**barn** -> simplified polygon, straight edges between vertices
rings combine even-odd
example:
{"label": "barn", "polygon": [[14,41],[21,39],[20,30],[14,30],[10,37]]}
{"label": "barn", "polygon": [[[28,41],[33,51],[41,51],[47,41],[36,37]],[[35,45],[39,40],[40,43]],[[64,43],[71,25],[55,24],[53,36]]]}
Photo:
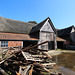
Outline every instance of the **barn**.
{"label": "barn", "polygon": [[75,39],[74,32],[75,34],[74,26],[72,26],[62,29],[57,30],[58,37],[62,38],[66,40],[66,44],[73,45],[73,44],[75,41],[74,37]]}
{"label": "barn", "polygon": [[58,37],[59,37],[66,40],[64,43],[64,46],[68,49],[75,49],[75,31],[74,26],[72,26],[62,29],[57,30]]}
{"label": "barn", "polygon": [[[49,17],[47,18],[46,19],[35,26],[33,27],[30,33],[30,35],[34,37],[39,39],[38,42],[39,43],[46,41],[48,41],[48,43],[44,44],[39,46],[40,49],[47,50],[57,49],[56,35],[56,30],[50,18]],[[37,35],[36,36],[36,34],[37,34]]]}
{"label": "barn", "polygon": [[38,44],[45,41],[47,41],[49,42],[38,47],[39,49],[48,50],[57,49],[56,34],[56,30],[50,18],[49,17],[44,20],[38,24],[29,23],[15,20],[5,18],[1,17],[0,18],[0,46],[1,48],[6,47],[23,46],[21,47],[26,46],[28,46],[32,44],[34,45],[34,44],[38,43]]}

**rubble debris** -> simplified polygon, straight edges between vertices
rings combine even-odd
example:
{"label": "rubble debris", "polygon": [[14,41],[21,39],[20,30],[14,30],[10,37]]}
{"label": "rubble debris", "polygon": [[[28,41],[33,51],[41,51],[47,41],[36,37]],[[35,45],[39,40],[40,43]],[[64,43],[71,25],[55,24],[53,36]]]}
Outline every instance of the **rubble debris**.
{"label": "rubble debris", "polygon": [[11,55],[9,55],[1,60],[0,65],[1,68],[9,75],[33,75],[34,70],[35,71],[39,73],[39,75],[42,75],[41,72],[48,72],[46,73],[50,74],[50,69],[51,69],[55,66],[52,66],[57,64],[55,63],[54,63],[51,61],[52,57],[46,53],[44,52],[46,51],[35,48],[36,47],[43,44],[49,42],[47,41],[33,46],[28,46],[27,48],[23,49],[21,49],[18,51],[11,53]]}
{"label": "rubble debris", "polygon": [[8,75],[1,67],[0,69],[0,75]]}

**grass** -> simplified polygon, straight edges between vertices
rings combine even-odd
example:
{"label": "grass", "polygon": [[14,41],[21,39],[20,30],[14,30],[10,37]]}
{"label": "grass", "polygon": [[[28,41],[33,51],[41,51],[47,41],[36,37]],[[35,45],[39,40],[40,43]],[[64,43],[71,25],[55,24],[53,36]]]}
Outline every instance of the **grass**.
{"label": "grass", "polygon": [[75,53],[75,50],[71,50],[61,49],[57,49],[56,51],[66,52],[71,53]]}

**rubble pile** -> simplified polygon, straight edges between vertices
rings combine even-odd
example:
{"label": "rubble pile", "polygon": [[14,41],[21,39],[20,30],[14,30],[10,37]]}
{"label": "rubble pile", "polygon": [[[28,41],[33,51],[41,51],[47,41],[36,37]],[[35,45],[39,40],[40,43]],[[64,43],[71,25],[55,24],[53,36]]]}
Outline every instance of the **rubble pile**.
{"label": "rubble pile", "polygon": [[35,48],[38,46],[42,44],[47,43],[47,42],[48,41],[44,42],[43,43],[32,46],[28,46],[28,47],[24,49],[22,47],[22,49],[12,53],[10,54],[12,55],[8,56],[1,60],[0,65],[0,74],[5,75],[52,75],[50,74],[55,75],[57,74],[52,74],[50,71],[50,69],[53,69],[54,65],[55,65],[57,64],[52,61],[52,57],[46,53],[46,50],[42,50]]}

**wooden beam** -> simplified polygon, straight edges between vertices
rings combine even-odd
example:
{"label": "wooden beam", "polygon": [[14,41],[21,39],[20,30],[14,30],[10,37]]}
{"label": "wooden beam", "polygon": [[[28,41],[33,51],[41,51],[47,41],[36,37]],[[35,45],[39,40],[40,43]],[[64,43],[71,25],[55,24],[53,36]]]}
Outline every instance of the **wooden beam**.
{"label": "wooden beam", "polygon": [[49,41],[44,41],[46,42],[43,42],[39,44],[37,44],[31,47],[29,47],[25,49],[20,50],[16,52],[15,53],[15,54],[21,52],[21,51],[25,51],[36,47],[43,44],[47,43]]}
{"label": "wooden beam", "polygon": [[1,67],[0,70],[0,74],[4,75],[8,75]]}
{"label": "wooden beam", "polygon": [[43,66],[52,65],[56,65],[56,63],[46,63],[42,64]]}
{"label": "wooden beam", "polygon": [[41,52],[44,54],[49,58],[51,59],[52,58],[48,53],[44,52]]}
{"label": "wooden beam", "polygon": [[48,69],[44,68],[43,68],[45,71],[50,73],[50,71]]}
{"label": "wooden beam", "polygon": [[32,75],[33,67],[33,65],[29,71],[29,75]]}
{"label": "wooden beam", "polygon": [[32,57],[44,58],[48,57],[47,56],[43,55],[32,55]]}
{"label": "wooden beam", "polygon": [[21,65],[19,69],[19,74],[21,74],[22,70],[22,69]]}
{"label": "wooden beam", "polygon": [[49,41],[46,41],[41,43],[28,48],[29,49],[25,49],[21,51],[25,51],[36,47],[43,44],[47,43]]}
{"label": "wooden beam", "polygon": [[37,63],[32,63],[35,64],[33,65],[37,67],[38,66],[44,69],[45,71],[50,73],[51,72],[47,69],[41,64]]}
{"label": "wooden beam", "polygon": [[22,72],[22,75],[27,75],[28,70],[30,69],[31,65],[28,65],[26,69]]}

